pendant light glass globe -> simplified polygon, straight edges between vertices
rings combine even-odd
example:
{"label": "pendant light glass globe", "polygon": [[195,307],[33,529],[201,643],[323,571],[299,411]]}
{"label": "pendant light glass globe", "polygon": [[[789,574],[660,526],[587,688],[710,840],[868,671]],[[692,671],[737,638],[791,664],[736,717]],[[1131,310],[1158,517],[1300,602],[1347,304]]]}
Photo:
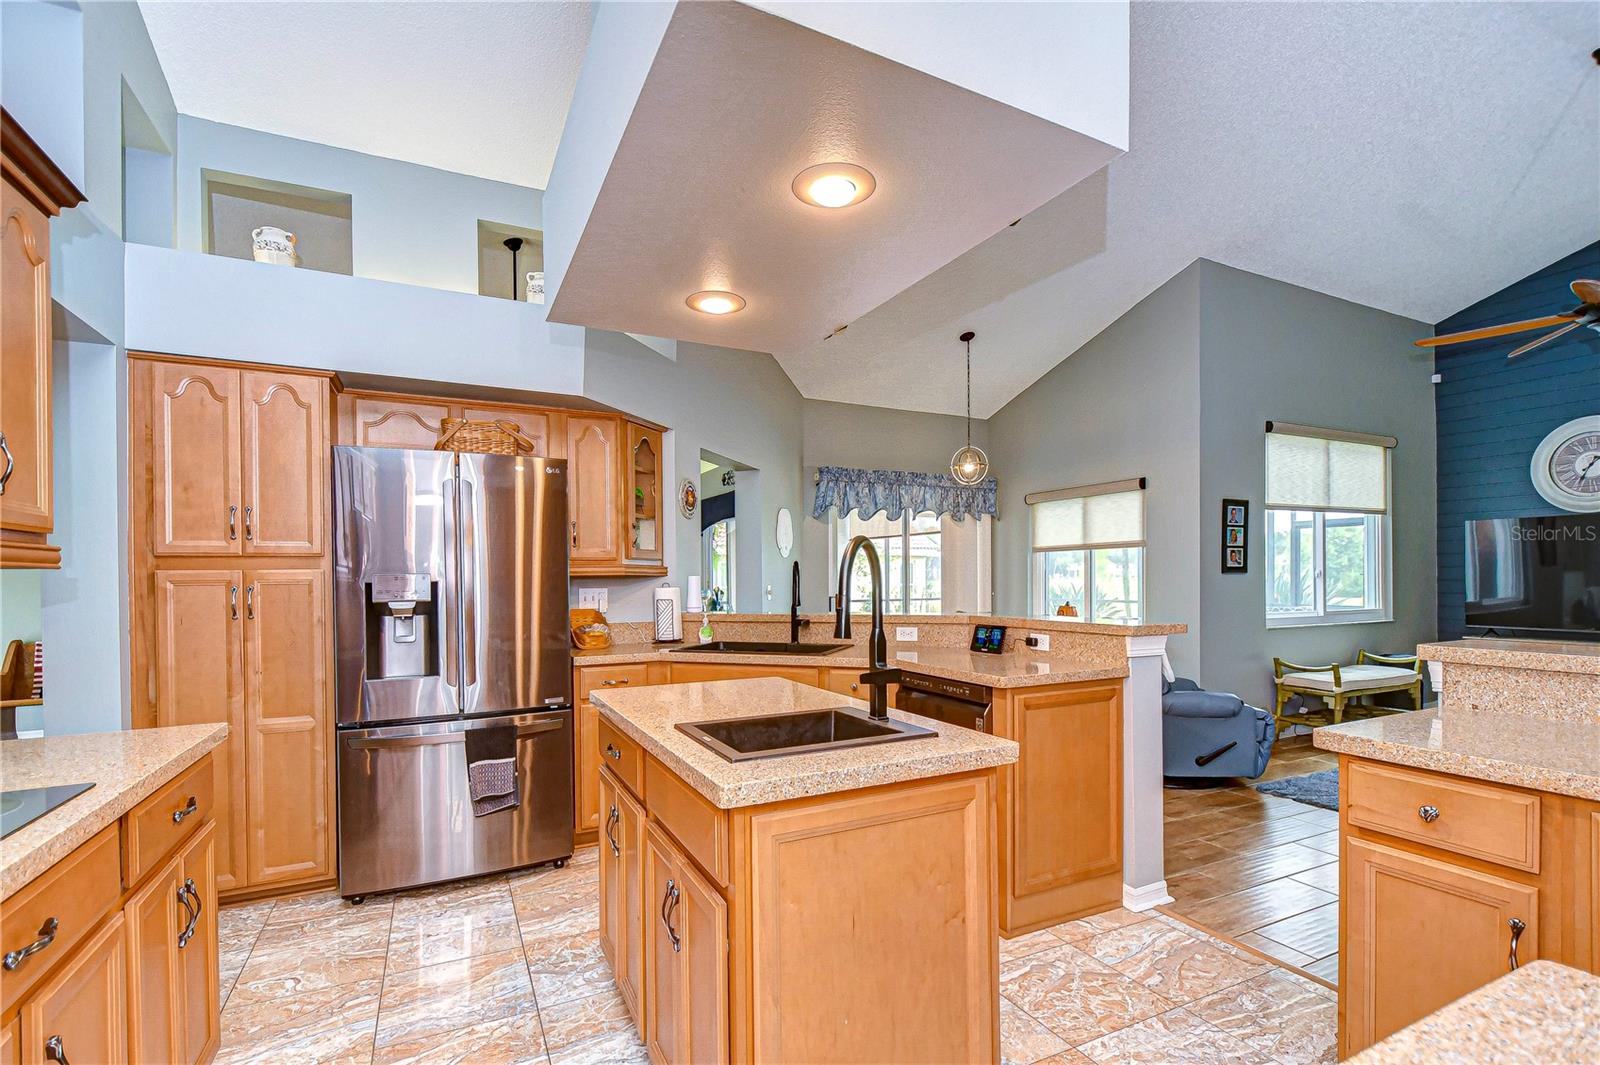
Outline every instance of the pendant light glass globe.
{"label": "pendant light glass globe", "polygon": [[970,444],[959,449],[952,458],[950,470],[952,476],[958,483],[968,486],[975,485],[984,480],[988,472],[988,460],[984,452],[979,448]]}
{"label": "pendant light glass globe", "polygon": [[964,344],[966,349],[967,425],[967,443],[955,452],[950,463],[950,471],[954,480],[961,485],[970,486],[978,484],[985,479],[989,471],[989,462],[983,450],[971,443],[971,359],[970,346],[975,333],[968,331],[961,334],[958,340]]}

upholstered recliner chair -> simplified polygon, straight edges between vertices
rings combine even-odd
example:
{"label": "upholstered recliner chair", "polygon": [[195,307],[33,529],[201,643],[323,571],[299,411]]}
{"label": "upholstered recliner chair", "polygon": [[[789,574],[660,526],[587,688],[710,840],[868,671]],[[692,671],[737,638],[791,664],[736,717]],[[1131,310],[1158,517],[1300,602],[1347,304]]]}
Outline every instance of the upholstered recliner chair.
{"label": "upholstered recliner chair", "polygon": [[1248,705],[1235,695],[1202,690],[1194,681],[1179,677],[1163,683],[1164,776],[1179,778],[1200,778],[1259,777],[1267,767],[1276,730],[1271,712]]}

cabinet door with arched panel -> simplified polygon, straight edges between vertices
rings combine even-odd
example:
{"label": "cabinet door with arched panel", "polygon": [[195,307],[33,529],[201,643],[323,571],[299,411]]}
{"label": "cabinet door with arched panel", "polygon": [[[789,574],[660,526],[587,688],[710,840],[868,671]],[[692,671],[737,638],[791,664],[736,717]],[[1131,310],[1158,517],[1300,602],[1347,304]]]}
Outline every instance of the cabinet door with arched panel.
{"label": "cabinet door with arched panel", "polygon": [[244,553],[262,555],[313,555],[322,553],[325,538],[328,458],[328,406],[329,384],[326,378],[284,373],[248,371],[241,374],[242,418],[242,497],[241,530]]}
{"label": "cabinet door with arched panel", "polygon": [[627,426],[628,437],[626,489],[623,510],[626,515],[624,547],[627,560],[660,562],[663,558],[662,535],[664,523],[662,515],[663,473],[662,432],[630,421]]}
{"label": "cabinet door with arched panel", "polygon": [[148,362],[149,472],[152,507],[151,550],[156,556],[237,555],[243,550],[240,480],[240,372],[233,368],[182,363]]}
{"label": "cabinet door with arched panel", "polygon": [[575,569],[583,564],[614,563],[620,559],[620,525],[617,512],[621,467],[620,420],[614,416],[572,414],[567,417],[567,439],[570,557]]}

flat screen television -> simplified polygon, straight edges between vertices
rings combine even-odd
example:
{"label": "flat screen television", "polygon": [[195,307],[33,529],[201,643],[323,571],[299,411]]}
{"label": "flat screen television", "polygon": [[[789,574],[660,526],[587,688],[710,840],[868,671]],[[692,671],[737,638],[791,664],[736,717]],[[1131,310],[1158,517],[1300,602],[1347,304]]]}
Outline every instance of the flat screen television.
{"label": "flat screen television", "polygon": [[1466,522],[1465,617],[1468,634],[1555,639],[1600,640],[1600,515],[1562,515],[1479,520]]}

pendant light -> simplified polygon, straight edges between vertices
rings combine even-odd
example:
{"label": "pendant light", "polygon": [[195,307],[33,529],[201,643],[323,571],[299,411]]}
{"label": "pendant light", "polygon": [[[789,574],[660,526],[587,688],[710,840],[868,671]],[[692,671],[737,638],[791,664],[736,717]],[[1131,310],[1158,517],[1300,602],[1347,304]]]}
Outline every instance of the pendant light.
{"label": "pendant light", "polygon": [[955,452],[950,463],[951,476],[960,484],[969,486],[978,484],[988,475],[989,465],[986,453],[971,443],[971,360],[970,347],[975,335],[972,331],[966,331],[958,338],[966,347],[966,391],[967,443]]}

